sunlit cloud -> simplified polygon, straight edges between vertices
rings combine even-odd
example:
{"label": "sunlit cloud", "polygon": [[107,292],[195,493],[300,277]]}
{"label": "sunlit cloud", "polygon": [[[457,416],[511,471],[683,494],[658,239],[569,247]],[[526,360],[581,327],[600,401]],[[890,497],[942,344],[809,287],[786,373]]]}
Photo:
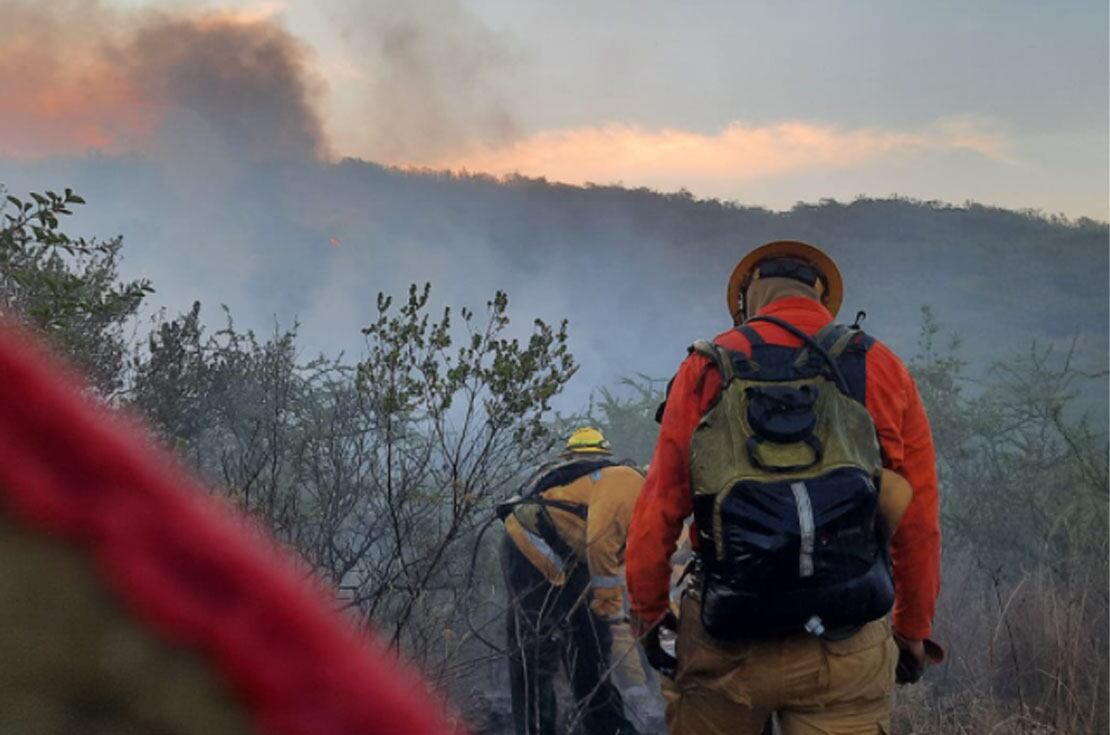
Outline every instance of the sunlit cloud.
{"label": "sunlit cloud", "polygon": [[159,105],[142,94],[131,79],[95,58],[88,58],[87,62],[76,62],[82,72],[51,74],[47,84],[36,74],[8,79],[3,85],[4,94],[0,95],[0,155],[27,158],[78,151],[121,152],[150,135],[159,114]]}
{"label": "sunlit cloud", "polygon": [[220,8],[216,10],[208,8],[187,9],[183,12],[195,19],[199,23],[210,22],[216,24],[225,24],[229,23],[248,26],[258,24],[273,22],[286,11],[286,3],[275,0],[265,0],[234,8]]}
{"label": "sunlit cloud", "polygon": [[623,124],[539,132],[502,146],[476,145],[466,151],[429,161],[393,161],[398,165],[412,164],[423,167],[488,173],[496,175],[519,174],[576,184],[621,182],[626,185],[665,187],[690,182],[741,182],[818,169],[843,169],[859,167],[893,155],[941,152],[964,152],[1002,163],[1010,163],[1006,138],[978,120],[955,118],[941,120],[921,130],[905,131],[870,128],[847,130],[827,124],[792,121],[763,126],[734,122],[715,135],[670,128],[658,130]]}

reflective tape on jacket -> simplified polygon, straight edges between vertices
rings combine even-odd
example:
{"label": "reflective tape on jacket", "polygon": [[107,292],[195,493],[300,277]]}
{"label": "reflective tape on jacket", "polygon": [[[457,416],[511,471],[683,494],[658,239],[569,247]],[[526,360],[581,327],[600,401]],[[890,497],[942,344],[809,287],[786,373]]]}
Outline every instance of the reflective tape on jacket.
{"label": "reflective tape on jacket", "polygon": [[621,576],[611,575],[596,575],[590,578],[590,587],[595,589],[600,588],[607,588],[620,587],[624,584]]}
{"label": "reflective tape on jacket", "polygon": [[558,586],[565,584],[567,579],[566,568],[563,561],[539,535],[523,526],[513,514],[505,519],[505,530],[520,552],[528,559],[530,563],[546,577],[551,584]]}
{"label": "reflective tape on jacket", "polygon": [[547,542],[539,535],[531,531],[522,525],[521,530],[523,534],[528,541],[538,552],[555,565],[558,571],[562,573],[566,572],[568,566],[568,562],[555,552]]}

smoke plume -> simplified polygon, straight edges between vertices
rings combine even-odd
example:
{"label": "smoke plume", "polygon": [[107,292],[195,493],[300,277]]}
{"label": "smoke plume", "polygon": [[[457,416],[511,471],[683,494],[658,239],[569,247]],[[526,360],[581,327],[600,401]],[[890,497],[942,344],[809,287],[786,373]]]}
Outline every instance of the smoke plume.
{"label": "smoke plume", "polygon": [[46,4],[12,0],[0,0],[0,151],[0,155],[25,158],[99,151],[107,153],[155,152],[170,144],[210,147],[235,152],[253,160],[312,159],[325,154],[327,147],[314,104],[321,88],[312,71],[306,49],[270,17],[230,12],[121,12],[97,3],[68,0]]}
{"label": "smoke plume", "polygon": [[360,156],[385,163],[428,163],[477,141],[502,145],[517,138],[519,126],[513,103],[514,72],[523,64],[523,55],[509,35],[491,30],[456,0],[416,0],[412,2],[369,2],[350,6],[340,27],[346,28],[345,39],[368,91],[363,127],[345,132],[344,138]]}

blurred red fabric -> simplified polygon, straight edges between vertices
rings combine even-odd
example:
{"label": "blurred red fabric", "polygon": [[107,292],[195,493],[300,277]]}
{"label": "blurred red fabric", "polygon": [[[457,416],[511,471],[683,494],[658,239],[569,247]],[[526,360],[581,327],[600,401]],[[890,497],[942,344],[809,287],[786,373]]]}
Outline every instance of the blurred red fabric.
{"label": "blurred red fabric", "polygon": [[108,589],[118,596],[138,621],[170,642],[199,651],[228,683],[260,732],[281,735],[319,735],[333,733],[436,735],[453,731],[445,710],[414,673],[396,662],[392,653],[360,633],[334,611],[332,592],[304,581],[288,552],[254,529],[238,509],[210,495],[134,424],[87,396],[81,383],[18,327],[0,323],[0,503],[17,524],[78,547],[92,562]]}

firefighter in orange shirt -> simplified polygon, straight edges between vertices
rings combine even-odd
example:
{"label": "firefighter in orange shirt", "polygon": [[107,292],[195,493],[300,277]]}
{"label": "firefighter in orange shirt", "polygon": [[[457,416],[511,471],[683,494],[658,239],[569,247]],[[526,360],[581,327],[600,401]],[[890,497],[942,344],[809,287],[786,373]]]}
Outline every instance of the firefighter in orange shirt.
{"label": "firefighter in orange shirt", "polygon": [[[943,654],[929,639],[939,584],[940,537],[935,457],[929,424],[912,378],[894,352],[861,331],[832,324],[843,296],[841,275],[832,260],[811,244],[776,240],[749,253],[736,268],[728,286],[728,305],[736,326],[710,342],[696,342],[671,385],[650,470],[629,530],[626,573],[634,626],[644,636],[649,658],[659,663],[658,627],[668,616],[669,560],[685,519],[693,513],[698,567],[679,616],[674,695],[667,712],[672,734],[759,733],[772,712],[777,712],[783,733],[875,733],[888,726],[896,666],[901,680],[915,680],[926,662]],[[889,543],[882,528],[879,486],[888,497],[902,484],[908,506]],[[893,634],[886,614],[893,608]]]}

